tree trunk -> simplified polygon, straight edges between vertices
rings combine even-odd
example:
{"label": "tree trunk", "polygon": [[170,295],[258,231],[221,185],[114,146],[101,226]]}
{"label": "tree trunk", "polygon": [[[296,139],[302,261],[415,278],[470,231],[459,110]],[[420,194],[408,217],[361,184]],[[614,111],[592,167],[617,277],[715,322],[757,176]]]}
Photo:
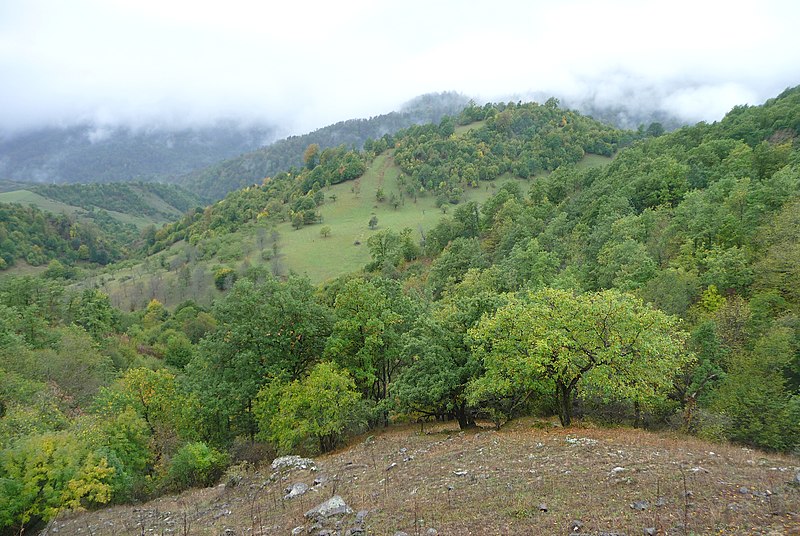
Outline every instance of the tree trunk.
{"label": "tree trunk", "polygon": [[567,427],[571,425],[572,407],[572,391],[568,385],[558,382],[556,385],[556,397],[559,413],[559,418],[563,427]]}
{"label": "tree trunk", "polygon": [[453,411],[458,422],[460,430],[465,430],[470,426],[469,419],[466,408],[466,403],[467,402],[463,401],[455,406]]}

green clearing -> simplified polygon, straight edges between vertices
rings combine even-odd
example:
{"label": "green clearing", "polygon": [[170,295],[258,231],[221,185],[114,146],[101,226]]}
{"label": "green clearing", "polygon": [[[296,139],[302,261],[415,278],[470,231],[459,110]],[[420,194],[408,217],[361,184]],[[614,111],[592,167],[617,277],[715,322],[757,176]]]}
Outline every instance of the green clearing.
{"label": "green clearing", "polygon": [[462,135],[472,130],[477,130],[483,127],[486,122],[485,119],[481,121],[477,121],[466,125],[462,125],[456,126],[454,130],[454,134],[458,135]]}
{"label": "green clearing", "polygon": [[[357,197],[354,192],[354,181],[335,185],[326,190],[326,203],[319,209],[323,219],[322,224],[310,225],[295,231],[287,222],[276,227],[281,236],[281,251],[284,257],[283,262],[288,269],[307,276],[316,283],[360,269],[371,260],[366,242],[372,234],[383,229],[401,230],[410,227],[418,239],[439,222],[445,213],[435,205],[435,197],[431,195],[418,196],[416,202],[406,196],[396,210],[388,201],[392,194],[401,198],[397,182],[400,171],[394,164],[391,154],[384,153],[376,158],[365,174],[360,178],[360,193]],[[490,183],[481,183],[479,188],[465,191],[465,201],[483,202],[494,193],[499,186],[509,181],[528,182],[508,176],[504,176]],[[331,228],[331,235],[325,239],[320,235],[320,230],[324,224]],[[386,196],[386,201],[377,202],[375,192],[382,187]],[[378,224],[375,230],[370,230],[368,223],[373,214],[378,218]],[[451,211],[455,206],[446,205],[445,210]]]}
{"label": "green clearing", "polygon": [[[0,203],[17,203],[23,205],[32,205],[43,211],[59,214],[65,214],[79,218],[83,217],[88,213],[85,209],[53,200],[28,190],[15,190],[15,191],[0,193]],[[141,229],[150,225],[161,225],[170,221],[165,218],[156,219],[111,210],[107,210],[109,215],[123,224],[132,224]],[[176,218],[181,217],[177,211],[155,196],[148,196],[148,201],[161,210],[174,213]]]}
{"label": "green clearing", "polygon": [[40,195],[27,190],[15,190],[15,191],[0,193],[0,203],[17,203],[23,205],[33,205],[41,210],[57,214],[64,213],[73,216],[84,212],[83,209],[46,198]]}
{"label": "green clearing", "polygon": [[[82,284],[96,286],[109,295],[116,306],[124,309],[144,307],[152,297],[170,307],[190,298],[208,305],[219,292],[214,287],[212,277],[217,267],[228,266],[238,270],[246,266],[265,266],[280,274],[296,273],[307,276],[315,284],[361,269],[371,260],[366,240],[379,230],[390,229],[398,232],[411,227],[417,240],[437,224],[447,213],[435,206],[435,197],[431,195],[418,196],[417,200],[405,197],[396,210],[389,202],[393,194],[401,199],[397,181],[400,171],[394,162],[390,151],[375,158],[361,179],[334,185],[325,189],[325,202],[320,208],[322,222],[295,230],[288,221],[272,227],[261,224],[249,224],[234,233],[220,237],[216,254],[211,258],[193,261],[186,268],[190,273],[182,282],[177,269],[167,269],[169,265],[179,266],[192,256],[190,247],[184,242],[177,243],[167,250],[140,263],[129,262],[107,268]],[[525,192],[535,178],[526,181],[506,174],[493,181],[480,183],[479,187],[465,191],[463,202],[473,201],[482,204],[507,182],[518,182]],[[579,165],[583,167],[599,166],[610,162],[610,158],[588,155]],[[382,187],[387,200],[381,202],[376,201],[376,190]],[[369,220],[374,213],[378,220],[377,229],[369,230]],[[322,238],[320,231],[324,225],[331,228],[330,236]],[[277,256],[273,255],[272,234],[277,236]],[[444,211],[451,212],[456,206],[447,204]]]}

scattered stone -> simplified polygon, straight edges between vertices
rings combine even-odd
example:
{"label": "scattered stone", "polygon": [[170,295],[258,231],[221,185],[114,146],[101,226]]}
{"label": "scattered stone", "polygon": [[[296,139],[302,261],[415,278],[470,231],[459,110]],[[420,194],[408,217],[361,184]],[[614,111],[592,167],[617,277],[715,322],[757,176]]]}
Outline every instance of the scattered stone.
{"label": "scattered stone", "polygon": [[538,505],[538,509],[542,512],[548,512],[548,507],[546,503],[541,503]]}
{"label": "scattered stone", "polygon": [[356,515],[355,523],[358,525],[363,525],[367,516],[369,512],[368,510],[360,510]]}
{"label": "scattered stone", "polygon": [[315,462],[311,459],[302,457],[295,455],[290,455],[277,458],[273,461],[271,466],[273,470],[279,470],[288,468],[291,469],[307,469],[316,470]]}
{"label": "scattered stone", "polygon": [[794,480],[791,482],[796,486],[800,486],[800,472],[797,472],[795,475]]}
{"label": "scattered stone", "polygon": [[580,533],[584,525],[581,520],[573,520],[570,524],[570,532],[573,533]]}
{"label": "scattered stone", "polygon": [[577,445],[592,446],[598,444],[598,440],[583,437],[579,438],[568,437],[564,440],[569,444],[573,445]]}
{"label": "scattered stone", "polygon": [[453,474],[460,477],[461,476],[465,476],[469,473],[468,472],[467,470],[455,470],[457,471],[453,471]]}
{"label": "scattered stone", "polygon": [[331,517],[344,514],[351,514],[353,511],[338,494],[306,512],[304,516],[308,519],[316,521],[323,521]]}
{"label": "scattered stone", "polygon": [[233,536],[235,535],[235,531],[234,530],[230,528],[226,528],[223,533],[226,536]]}
{"label": "scattered stone", "polygon": [[328,479],[327,475],[321,474],[315,478],[312,484],[313,487],[317,487],[327,483]]}
{"label": "scattered stone", "polygon": [[662,507],[666,505],[666,499],[663,497],[658,497],[655,502],[655,506],[658,507]]}
{"label": "scattered stone", "polygon": [[740,487],[738,491],[739,493],[745,495],[750,494],[750,492],[749,488],[742,486],[744,487]]}
{"label": "scattered stone", "polygon": [[386,472],[387,471],[394,469],[398,464],[395,462],[393,462],[386,468]]}
{"label": "scattered stone", "polygon": [[283,498],[286,500],[292,499],[299,496],[305,494],[309,490],[309,486],[307,484],[300,482],[294,484],[290,487],[285,489],[286,494]]}
{"label": "scattered stone", "polygon": [[694,473],[706,473],[706,474],[710,473],[710,471],[700,466],[695,466],[697,467],[694,467],[690,470]]}
{"label": "scattered stone", "polygon": [[598,536],[626,536],[622,533],[616,532],[602,532],[598,533]]}
{"label": "scattered stone", "polygon": [[611,473],[612,475],[616,475],[627,470],[623,467],[619,466],[612,468]]}
{"label": "scattered stone", "polygon": [[653,527],[648,527],[643,529],[643,534],[646,536],[656,536],[657,534],[657,529]]}
{"label": "scattered stone", "polygon": [[438,530],[437,530],[434,528],[428,528],[425,534],[427,536],[438,536]]}
{"label": "scattered stone", "polygon": [[630,507],[635,510],[642,511],[646,510],[649,506],[649,502],[645,500],[638,500],[630,504]]}
{"label": "scattered stone", "polygon": [[405,532],[402,531],[398,531],[394,533],[394,536],[410,536]]}
{"label": "scattered stone", "polygon": [[345,532],[345,536],[356,536],[360,535],[365,534],[365,529],[361,527],[354,527],[347,529]]}
{"label": "scattered stone", "polygon": [[292,529],[291,534],[292,536],[296,536],[299,535],[303,533],[305,529],[305,526],[299,526]]}

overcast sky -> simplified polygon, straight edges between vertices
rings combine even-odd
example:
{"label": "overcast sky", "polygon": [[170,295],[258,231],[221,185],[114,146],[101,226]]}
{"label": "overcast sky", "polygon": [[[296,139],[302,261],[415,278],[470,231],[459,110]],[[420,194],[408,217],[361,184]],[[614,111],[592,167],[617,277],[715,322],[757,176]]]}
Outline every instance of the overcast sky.
{"label": "overcast sky", "polygon": [[782,1],[554,1],[329,0],[325,1],[163,0],[0,0],[0,130],[85,120],[142,125],[153,123],[186,125],[221,118],[271,121],[296,134],[348,118],[371,116],[397,109],[403,102],[426,92],[457,91],[484,101],[537,92],[664,109],[690,120],[717,120],[736,103],[756,104],[800,82],[800,1]]}

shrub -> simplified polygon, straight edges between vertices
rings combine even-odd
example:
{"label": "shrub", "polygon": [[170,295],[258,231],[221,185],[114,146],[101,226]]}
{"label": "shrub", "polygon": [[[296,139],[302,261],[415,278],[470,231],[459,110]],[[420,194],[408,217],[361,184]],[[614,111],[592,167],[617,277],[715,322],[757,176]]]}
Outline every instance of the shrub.
{"label": "shrub", "polygon": [[204,487],[212,484],[221,477],[228,463],[228,456],[202,442],[192,442],[184,445],[174,454],[169,468],[166,487],[173,491],[180,491],[192,487]]}

